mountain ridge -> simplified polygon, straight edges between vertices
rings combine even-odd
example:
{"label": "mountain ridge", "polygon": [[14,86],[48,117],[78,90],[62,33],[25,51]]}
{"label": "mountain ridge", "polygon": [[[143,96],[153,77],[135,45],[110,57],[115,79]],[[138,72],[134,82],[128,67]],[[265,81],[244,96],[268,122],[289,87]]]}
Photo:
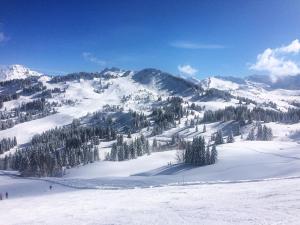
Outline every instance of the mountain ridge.
{"label": "mountain ridge", "polygon": [[1,66],[0,69],[0,81],[4,81],[16,79],[24,79],[31,76],[40,76],[44,74],[34,71],[22,65],[16,64],[12,64],[14,65],[5,66]]}
{"label": "mountain ridge", "polygon": [[[226,90],[226,88],[235,89],[240,85],[246,85],[247,82],[264,84],[263,87],[271,89],[277,89],[298,90],[300,86],[300,75],[291,76],[287,76],[279,78],[274,82],[271,77],[267,75],[252,75],[244,77],[226,76],[209,76],[202,79],[195,78],[191,79],[187,77],[176,75],[153,68],[147,68],[136,71],[130,70],[125,70],[114,67],[110,68],[106,68],[99,72],[94,73],[102,76],[118,78],[117,77],[132,75],[132,76],[135,81],[145,84],[157,84],[165,80],[165,86],[160,87],[176,93],[190,92],[186,90],[200,87],[206,89],[210,87],[219,88],[222,90]],[[24,79],[31,76],[41,76],[45,74],[32,70],[25,66],[17,64],[6,66],[0,66],[0,81],[4,81],[16,79]],[[176,90],[171,90],[173,85],[178,81],[183,81],[183,84]],[[63,77],[71,74],[61,75]],[[166,84],[166,82],[170,82],[172,84]]]}

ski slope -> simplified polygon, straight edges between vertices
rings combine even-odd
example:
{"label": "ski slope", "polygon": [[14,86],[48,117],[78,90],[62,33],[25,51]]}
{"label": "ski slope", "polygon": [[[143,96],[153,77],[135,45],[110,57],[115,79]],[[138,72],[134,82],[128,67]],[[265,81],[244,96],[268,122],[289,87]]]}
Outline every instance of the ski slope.
{"label": "ski slope", "polygon": [[[300,178],[241,183],[189,185],[171,186],[152,188],[144,188],[113,190],[95,190],[91,189],[85,190],[73,189],[54,184],[51,192],[46,182],[27,180],[23,181],[18,180],[18,184],[10,184],[9,178],[0,177],[0,190],[11,187],[19,192],[20,197],[10,196],[8,200],[0,201],[1,223],[6,225],[25,224],[35,225],[78,224],[93,224],[104,225],[108,224],[169,225],[191,225],[195,224],[226,225],[284,224],[299,225],[300,192],[299,188]],[[22,195],[23,189],[31,189],[31,195]]]}
{"label": "ski slope", "polygon": [[62,178],[43,178],[49,181],[53,181],[67,186],[79,188],[112,189],[117,189],[143,187],[154,187],[182,183],[229,182],[258,180],[274,178],[296,177],[300,175],[300,145],[294,142],[282,142],[276,141],[268,142],[258,141],[246,142],[246,141],[218,146],[219,159],[217,163],[212,165],[201,167],[193,167],[180,164],[176,164],[176,158],[177,150],[153,153],[149,156],[143,156],[136,159],[122,162],[102,161],[79,167],[68,170],[66,175]]}

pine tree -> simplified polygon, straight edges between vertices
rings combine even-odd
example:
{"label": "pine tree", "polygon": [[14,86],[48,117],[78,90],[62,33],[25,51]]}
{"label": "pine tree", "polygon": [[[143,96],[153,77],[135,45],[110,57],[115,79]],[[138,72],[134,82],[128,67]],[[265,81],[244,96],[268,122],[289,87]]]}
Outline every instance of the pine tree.
{"label": "pine tree", "polygon": [[234,142],[234,138],[232,132],[233,131],[231,131],[228,136],[227,139],[227,143],[233,143]]}
{"label": "pine tree", "polygon": [[117,155],[117,161],[123,161],[124,159],[124,145],[125,143],[120,144],[122,145],[117,145],[117,153],[118,157]]}
{"label": "pine tree", "polygon": [[205,164],[207,165],[211,164],[211,155],[210,151],[209,146],[207,146],[205,154]]}
{"label": "pine tree", "polygon": [[131,159],[135,159],[137,155],[136,152],[136,148],[134,142],[131,142],[129,146],[130,157]]}
{"label": "pine tree", "polygon": [[263,135],[264,136],[263,132],[263,128],[261,124],[260,123],[257,125],[257,129],[256,140],[263,140],[264,139]]}
{"label": "pine tree", "polygon": [[151,153],[149,142],[149,141],[147,138],[145,145],[145,153],[148,155],[152,154]]}
{"label": "pine tree", "polygon": [[110,156],[110,160],[115,161],[119,160],[118,159],[117,156],[118,158],[118,153],[117,144],[115,143],[113,143],[111,150]]}
{"label": "pine tree", "polygon": [[237,136],[241,134],[240,127],[240,123],[238,123],[238,126],[237,124],[236,129],[235,136]]}
{"label": "pine tree", "polygon": [[157,140],[155,137],[153,140],[152,147],[153,151],[157,151],[158,149],[158,145]]}
{"label": "pine tree", "polygon": [[191,119],[190,125],[193,129],[195,125],[195,123],[194,119]]}
{"label": "pine tree", "polygon": [[143,155],[142,150],[142,144],[139,138],[138,137],[135,141],[136,149],[137,156],[142,156]]}
{"label": "pine tree", "polygon": [[224,142],[223,135],[221,130],[218,130],[216,134],[215,140],[215,144],[217,145],[224,144]]}
{"label": "pine tree", "polygon": [[262,129],[263,130],[262,133],[263,133],[262,136],[262,140],[267,141],[268,141],[272,140],[273,136],[272,129],[267,127],[265,124]]}
{"label": "pine tree", "polygon": [[17,140],[15,136],[14,135],[13,145],[16,146],[17,144]]}
{"label": "pine tree", "polygon": [[211,161],[210,159],[211,164],[212,164],[216,163],[218,157],[218,153],[215,145],[213,145],[211,152]]}
{"label": "pine tree", "polygon": [[188,142],[186,146],[185,157],[185,163],[190,164],[192,163],[192,156],[193,158],[192,153],[192,147],[190,142]]}
{"label": "pine tree", "polygon": [[252,128],[249,133],[247,137],[247,140],[252,141],[256,140],[255,139],[254,129]]}
{"label": "pine tree", "polygon": [[95,147],[93,152],[94,154],[94,159],[95,161],[99,161],[100,160],[98,148]]}

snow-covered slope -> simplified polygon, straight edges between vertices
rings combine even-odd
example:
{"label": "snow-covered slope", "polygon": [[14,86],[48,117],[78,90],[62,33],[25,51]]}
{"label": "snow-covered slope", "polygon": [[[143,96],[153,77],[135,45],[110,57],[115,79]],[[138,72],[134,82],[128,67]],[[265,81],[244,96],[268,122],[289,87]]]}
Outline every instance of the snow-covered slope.
{"label": "snow-covered slope", "polygon": [[[260,76],[256,76],[246,77],[245,79],[233,77],[221,77],[209,77],[202,80],[198,82],[204,90],[216,89],[227,92],[237,98],[241,97],[252,100],[259,104],[259,106],[264,107],[269,107],[269,105],[274,103],[278,109],[285,111],[289,108],[293,108],[294,107],[293,103],[300,104],[300,97],[299,99],[300,90],[300,86],[296,89],[294,83],[292,87],[288,85],[289,84],[284,85],[279,82],[275,83],[270,82],[268,77]],[[288,87],[285,89],[280,87]]]}
{"label": "snow-covered slope", "polygon": [[116,78],[124,76],[132,75],[135,72],[131,71],[128,71],[113,67],[111,68],[107,68],[102,71],[101,72],[102,75],[107,76],[112,78]]}
{"label": "snow-covered slope", "polygon": [[201,86],[205,89],[215,88],[216,89],[229,91],[238,89],[240,87],[239,84],[236,83],[228,80],[223,79],[219,77],[209,77],[200,81]]}
{"label": "snow-covered slope", "polygon": [[[0,207],[1,215],[1,224],[9,225],[22,224],[40,225],[73,224],[97,224],[101,225],[110,224],[159,225],[196,225],[200,224],[223,225],[235,225],[280,224],[299,225],[300,193],[299,189],[300,179],[271,180],[258,182],[192,185],[168,186],[156,188],[142,188],[115,190],[76,189],[42,181],[9,178],[0,176],[0,190],[9,191],[9,199],[1,201]],[[54,187],[49,191],[50,184]]]}
{"label": "snow-covered slope", "polygon": [[[268,104],[272,102],[276,104],[278,109],[285,110],[295,107],[292,103],[296,102],[300,103],[300,90],[268,89],[264,83],[259,83],[252,81],[233,78],[210,77],[203,80],[198,84],[194,84],[190,82],[155,69],[146,69],[135,73],[131,71],[125,71],[115,68],[111,69],[106,69],[99,74],[105,78],[83,79],[52,83],[50,77],[43,76],[38,80],[49,89],[59,88],[64,92],[52,95],[54,96],[48,101],[57,103],[62,105],[56,108],[57,114],[19,124],[10,129],[0,130],[0,137],[10,137],[16,135],[20,144],[27,143],[34,134],[39,133],[56,126],[61,126],[70,123],[73,118],[78,118],[90,113],[100,110],[106,105],[119,105],[127,111],[132,110],[139,111],[147,114],[153,105],[157,104],[158,97],[166,98],[172,95],[177,95],[182,97],[189,103],[193,102],[208,109],[214,110],[231,106],[237,106],[239,102],[237,97],[243,97],[254,101],[262,107],[269,108]],[[229,100],[225,100],[217,96],[203,100],[199,95],[202,95],[202,88],[206,91],[210,89],[215,89],[223,91],[234,97]],[[33,101],[35,95],[30,96],[26,95],[21,95],[20,99],[8,101],[3,103],[4,107],[0,110],[8,110],[25,102]],[[63,104],[69,100],[75,102],[72,106]],[[39,75],[34,72],[29,72],[26,74]],[[255,107],[251,103],[248,107]]]}
{"label": "snow-covered slope", "polygon": [[16,64],[17,65],[4,66],[0,66],[0,81],[10,80],[17,79],[24,79],[30,76],[38,76],[42,75],[41,73],[31,70],[28,68],[24,66]]}
{"label": "snow-covered slope", "polygon": [[133,80],[143,85],[146,85],[155,89],[168,91],[171,94],[175,94],[183,96],[194,94],[196,89],[197,91],[198,86],[191,82],[179,77],[174,76],[156,69],[145,69],[138,72],[133,75]]}
{"label": "snow-covered slope", "polygon": [[[263,107],[268,108],[267,102],[274,102],[278,108],[284,111],[291,107],[296,107],[290,103],[299,101],[300,90],[267,89],[267,84],[252,81],[229,77],[225,78],[219,77],[212,77],[204,79],[198,84],[194,84],[190,82],[155,69],[147,69],[137,72],[125,71],[116,68],[106,69],[92,78],[90,74],[85,75],[87,79],[68,79],[67,81],[55,82],[51,82],[51,77],[42,76],[39,80],[47,89],[52,90],[57,88],[63,91],[53,94],[47,101],[56,103],[56,113],[45,117],[17,124],[13,127],[5,130],[0,130],[0,137],[3,138],[16,136],[19,144],[24,144],[30,141],[33,136],[55,127],[70,124],[74,118],[80,118],[99,110],[103,110],[107,105],[114,106],[120,106],[124,113],[131,111],[135,111],[142,112],[147,115],[151,112],[152,107],[160,107],[159,97],[163,100],[172,95],[180,96],[184,98],[186,106],[195,103],[199,106],[203,107],[207,110],[214,110],[224,108],[227,106],[235,106],[239,105],[238,97],[243,97],[255,101]],[[222,128],[227,123],[219,124],[207,124],[208,130],[207,134],[202,134],[189,127],[181,123],[178,127],[165,132],[156,138],[169,141],[172,135],[178,134],[190,140],[195,136],[203,135],[208,139],[217,130]],[[290,136],[295,133],[295,135],[300,128],[299,124],[287,126],[283,124],[270,124],[274,129],[274,133],[277,141],[291,141]],[[32,101],[38,93],[31,95],[22,95],[17,99],[4,102],[1,111],[10,110],[24,103]],[[212,98],[208,98],[204,101],[202,96],[211,89],[215,89],[229,93],[231,97],[228,101],[218,97]],[[203,112],[193,111],[194,115],[201,117],[203,116]],[[251,103],[248,107],[255,107]],[[147,170],[154,169],[150,166]],[[72,104],[65,104],[69,101]],[[194,117],[190,116],[189,121]],[[139,170],[136,173],[144,172]]]}
{"label": "snow-covered slope", "polygon": [[[133,80],[131,72],[128,75],[102,79],[84,80],[84,79],[58,83],[47,83],[49,79],[40,79],[48,89],[59,88],[66,91],[56,95],[50,100],[62,104],[62,106],[57,108],[57,113],[40,119],[34,120],[19,124],[9,129],[4,130],[0,130],[0,138],[16,136],[19,144],[23,144],[29,141],[36,134],[58,126],[62,126],[71,123],[74,118],[79,118],[99,110],[102,110],[105,105],[121,105],[126,111],[133,110],[147,113],[154,102],[156,102],[159,96],[169,96],[168,91],[162,90],[160,88],[149,85],[142,85],[134,80]],[[32,100],[32,96],[23,96],[16,100],[4,102],[4,108],[9,109],[17,106],[24,102]],[[71,106],[63,103],[68,100],[76,103]],[[105,74],[115,74],[116,72],[106,71]],[[96,90],[101,90],[100,92],[96,92]],[[125,97],[127,101],[123,101]]]}
{"label": "snow-covered slope", "polygon": [[[240,128],[240,134],[235,136],[235,142],[217,146],[219,160],[215,164],[199,167],[179,163],[178,158],[182,153],[175,144],[171,147],[132,159],[118,162],[105,160],[115,140],[102,140],[93,146],[99,150],[100,161],[68,168],[63,177],[31,178],[20,178],[17,172],[0,171],[0,193],[9,192],[9,199],[1,202],[0,211],[8,212],[0,219],[5,224],[76,224],[80,223],[101,224],[195,224],[203,223],[208,224],[298,224],[299,193],[300,161],[300,123],[292,123],[270,122],[265,124],[273,130],[273,141],[247,141],[246,136],[256,123],[244,120]],[[144,114],[150,121],[149,126],[140,129],[130,137],[121,132],[125,141],[131,141],[142,133],[152,144],[155,137],[160,145],[172,142],[172,137],[180,137],[187,141],[200,136],[204,137],[207,143],[211,143],[210,138],[219,130],[223,131],[224,139],[240,121],[221,121],[205,123],[206,131],[202,122],[196,126],[191,125],[191,121],[203,118],[205,110],[216,110],[231,106],[243,105],[251,109],[255,107],[286,111],[290,108],[298,109],[300,105],[300,88],[280,89],[260,78],[210,77],[194,83],[155,69],[147,69],[136,72],[110,68],[98,73],[77,73],[55,78],[44,76],[27,79],[25,84],[19,81],[7,82],[0,87],[0,93],[3,98],[3,106],[0,110],[4,121],[6,113],[26,103],[44,97],[46,102],[53,105],[55,113],[31,120],[26,120],[6,129],[0,130],[0,139],[16,136],[19,145],[0,155],[1,159],[15,152],[16,148],[26,146],[33,136],[53,128],[70,124],[74,118],[81,119],[82,126],[88,126],[93,112],[101,112],[99,118],[106,120],[102,116],[110,116],[112,123],[124,118],[134,111]],[[181,106],[190,112],[160,134],[151,133],[156,121],[151,118],[153,109],[165,107],[168,103],[167,99],[174,95],[182,98]],[[19,76],[11,75],[9,80]],[[54,186],[52,190],[48,190],[50,185]],[[36,73],[26,72],[32,76]],[[125,126],[121,120],[120,126]]]}

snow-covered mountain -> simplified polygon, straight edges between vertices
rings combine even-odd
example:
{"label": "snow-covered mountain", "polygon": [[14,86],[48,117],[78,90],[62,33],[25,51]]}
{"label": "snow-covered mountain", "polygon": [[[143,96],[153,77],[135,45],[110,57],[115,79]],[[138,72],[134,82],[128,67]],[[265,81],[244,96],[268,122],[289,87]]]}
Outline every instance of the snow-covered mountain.
{"label": "snow-covered mountain", "polygon": [[[186,79],[152,68],[136,71],[108,68],[100,72],[91,73],[81,72],[56,77],[44,76],[16,65],[11,71],[26,71],[13,73],[7,79],[23,78],[17,74],[34,75],[31,79],[0,82],[0,167],[6,170],[0,172],[0,190],[8,191],[12,198],[0,204],[1,211],[6,211],[5,206],[12,208],[25,202],[28,206],[4,216],[5,224],[32,224],[33,219],[45,224],[50,221],[66,224],[74,224],[82,214],[82,209],[76,208],[83,201],[94,203],[87,206],[90,210],[83,210],[90,223],[95,223],[99,213],[96,209],[102,208],[109,203],[115,208],[120,199],[125,202],[139,202],[139,205],[130,205],[126,210],[137,212],[147,219],[148,224],[157,224],[148,216],[148,202],[151,195],[162,196],[167,199],[161,201],[154,198],[160,209],[173,203],[175,199],[180,198],[176,204],[171,206],[187,218],[190,224],[197,224],[205,218],[190,218],[190,209],[198,213],[203,212],[200,203],[222,205],[225,196],[229,206],[235,196],[230,193],[237,193],[241,196],[236,203],[243,206],[242,210],[249,210],[248,204],[257,205],[257,199],[269,209],[275,210],[280,200],[281,207],[289,211],[296,209],[297,200],[286,201],[285,189],[300,194],[296,188],[300,181],[300,131],[300,88],[297,84],[298,77],[286,77],[281,82],[273,83],[266,77],[254,76],[244,78],[228,77],[209,77],[202,80]],[[221,133],[222,144],[217,145],[218,159],[215,163],[196,166],[182,163],[185,158],[184,145],[196,138],[203,137],[206,146],[205,161],[212,155],[212,148],[216,143],[216,136]],[[112,210],[108,210],[100,215],[101,221],[107,223],[130,223],[134,218],[108,219]],[[43,216],[29,218],[20,215],[28,215],[33,204],[37,204],[43,202]],[[63,201],[62,206],[54,209],[61,221],[46,216],[50,201],[54,206],[57,201]],[[160,215],[173,224],[184,223],[172,211],[169,219],[164,212]],[[30,178],[19,178],[19,171],[8,171],[16,168],[24,175],[53,176],[60,175],[64,177]],[[271,129],[272,139],[259,139],[259,133]],[[284,223],[281,217],[268,216],[263,213],[265,220]],[[216,222],[216,217],[207,218],[207,224]],[[249,221],[236,218],[237,224]],[[217,223],[223,224],[223,218],[219,217]],[[50,189],[44,184],[47,182],[54,187]],[[75,214],[66,223],[69,214]],[[213,216],[216,205],[211,208]],[[95,189],[109,189],[104,192]],[[140,200],[133,201],[136,195]],[[188,206],[181,208],[188,202]]]}
{"label": "snow-covered mountain", "polygon": [[15,64],[15,65],[4,66],[0,66],[0,81],[3,81],[17,79],[24,79],[31,76],[41,76],[42,74],[38,72],[32,70],[22,65]]}
{"label": "snow-covered mountain", "polygon": [[132,71],[128,70],[124,70],[114,67],[110,68],[106,68],[102,71],[101,71],[100,75],[101,73],[104,77],[105,76],[113,78],[116,78],[129,75],[135,73]]}
{"label": "snow-covered mountain", "polygon": [[171,94],[175,94],[184,96],[193,94],[198,87],[195,83],[188,81],[184,79],[159,70],[151,68],[147,68],[149,69],[144,69],[134,74],[132,78],[135,81],[143,85],[156,89],[169,92]]}
{"label": "snow-covered mountain", "polygon": [[241,86],[237,83],[232,81],[225,78],[220,77],[216,77],[212,76],[214,77],[208,77],[204,79],[199,81],[200,85],[206,90],[213,88],[221,90],[227,90],[225,91],[235,90],[239,88]]}
{"label": "snow-covered mountain", "polygon": [[[206,111],[224,110],[228,106],[235,108],[242,105],[250,110],[257,108],[282,113],[286,112],[290,109],[299,109],[300,103],[300,89],[285,89],[273,87],[265,78],[249,77],[244,79],[232,77],[209,77],[199,81],[193,82],[156,69],[150,68],[135,72],[114,68],[108,68],[96,73],[75,73],[63,76],[54,77],[38,76],[38,74],[20,66],[14,66],[11,71],[22,71],[26,74],[35,75],[32,79],[25,81],[19,80],[4,83],[0,86],[1,106],[0,110],[2,118],[0,129],[0,138],[10,138],[15,136],[19,145],[30,143],[32,137],[53,128],[71,124],[74,119],[78,119],[85,124],[95,124],[93,117],[97,118],[97,124],[107,125],[104,118],[109,118],[114,129],[123,134],[130,128],[134,137],[142,133],[152,141],[154,136],[163,145],[171,141],[172,136],[176,135],[191,141],[193,137],[202,136],[208,140],[219,130],[223,130],[226,137],[236,125],[237,121],[220,121],[206,124],[207,129],[205,133],[191,125],[191,121],[197,120],[202,126],[201,120]],[[163,109],[169,105],[172,95],[181,98],[182,113],[188,111],[189,113],[181,118],[181,122],[171,123],[170,127],[158,135],[153,133],[157,124],[153,116],[158,113],[157,109]],[[280,142],[280,146],[284,146],[282,140],[290,144],[292,140],[298,140],[298,129],[300,129],[300,123],[291,124],[287,126],[283,123],[273,123],[267,122],[266,124],[272,127],[276,141]],[[237,137],[238,142],[233,149],[245,148],[245,137],[254,125],[242,123],[241,132],[244,138]],[[102,161],[110,151],[112,141],[102,141],[99,147]],[[131,126],[141,126],[144,122],[139,120],[132,122],[132,116],[142,112],[143,116],[136,116],[140,119],[146,117],[147,125],[136,132]],[[145,170],[149,170],[149,174],[155,173],[156,164],[138,170],[134,169],[129,173],[141,173]],[[171,115],[166,120],[159,122],[159,126],[167,126],[169,120],[176,118]],[[164,163],[175,155],[174,151],[161,161],[157,159],[159,163]],[[0,159],[17,149],[13,147],[10,151],[0,154]],[[225,179],[232,179],[236,174],[230,173]],[[93,174],[89,171],[79,175]],[[294,141],[291,148],[295,150]],[[180,110],[176,104],[174,108]],[[229,148],[229,155],[233,154]],[[98,171],[97,167],[91,170]],[[297,115],[293,118],[297,121]],[[265,147],[269,151],[275,151]],[[193,177],[193,172],[189,175]]]}
{"label": "snow-covered mountain", "polygon": [[[45,97],[50,102],[54,102],[61,107],[56,107],[57,113],[48,117],[43,118],[38,121],[30,121],[0,132],[4,136],[9,136],[17,134],[19,143],[25,143],[30,140],[34,133],[38,133],[51,128],[67,124],[71,122],[73,118],[80,118],[88,113],[92,113],[98,110],[102,110],[105,105],[113,105],[122,107],[126,111],[134,110],[146,113],[150,113],[150,109],[156,106],[160,106],[157,101],[158,98],[166,99],[171,96],[178,96],[183,98],[186,102],[190,104],[194,103],[208,110],[212,110],[223,109],[228,106],[238,106],[241,101],[245,104],[251,102],[247,107],[261,107],[265,109],[270,109],[286,111],[290,108],[294,108],[300,104],[300,88],[294,90],[284,89],[280,89],[273,87],[263,79],[245,78],[246,79],[231,77],[210,77],[194,82],[173,75],[156,69],[144,69],[136,72],[132,71],[128,71],[116,68],[108,68],[98,73],[76,73],[63,76],[55,77],[42,76],[38,79],[31,81],[32,90],[28,92],[28,83],[25,89],[21,82],[0,87],[0,92],[4,99],[8,98],[15,93],[19,93],[20,97],[18,99],[4,100],[2,110],[13,110],[24,103],[30,102],[41,97]],[[9,76],[9,79],[23,76],[12,76],[15,74],[22,74],[37,76],[41,74],[35,72],[21,66],[12,66],[10,71],[13,75]],[[27,129],[31,124],[36,130]],[[66,105],[69,100],[75,106]],[[23,73],[14,73],[14,71],[23,71]],[[43,119],[46,123],[39,123]]]}

